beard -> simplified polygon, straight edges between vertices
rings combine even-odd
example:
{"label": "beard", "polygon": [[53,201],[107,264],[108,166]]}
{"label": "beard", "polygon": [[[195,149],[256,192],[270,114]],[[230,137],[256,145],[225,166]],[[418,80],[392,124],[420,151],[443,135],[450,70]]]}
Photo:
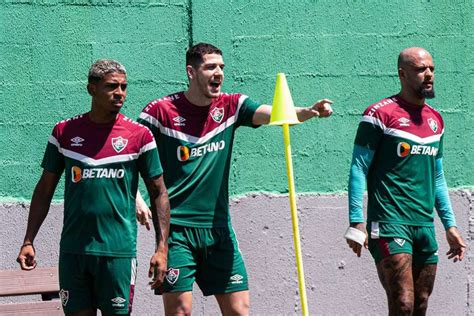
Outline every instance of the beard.
{"label": "beard", "polygon": [[431,89],[427,89],[422,87],[419,90],[419,96],[423,98],[430,99],[434,98],[435,96],[435,92],[433,86]]}

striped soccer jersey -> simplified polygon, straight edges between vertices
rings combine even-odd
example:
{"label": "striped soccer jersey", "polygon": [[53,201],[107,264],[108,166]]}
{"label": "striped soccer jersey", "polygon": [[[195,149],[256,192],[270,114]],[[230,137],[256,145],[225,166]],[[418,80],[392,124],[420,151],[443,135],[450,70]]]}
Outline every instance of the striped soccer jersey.
{"label": "striped soccer jersey", "polygon": [[356,135],[355,144],[375,151],[369,170],[367,178],[368,202],[368,222],[374,221],[423,226],[433,226],[435,195],[435,160],[442,157],[444,125],[441,115],[427,104],[420,106],[411,104],[397,96],[392,96],[369,106],[364,113]]}
{"label": "striped soccer jersey", "polygon": [[227,227],[230,222],[229,210],[228,183],[234,134],[237,127],[243,125],[252,126],[253,115],[260,104],[252,101],[246,95],[236,94],[222,94],[208,106],[201,107],[190,103],[182,91],[150,102],[143,110],[138,121],[151,129],[157,142],[161,161],[164,171],[164,180],[168,190],[171,207],[171,223],[182,226],[208,228],[213,227]]}
{"label": "striped soccer jersey", "polygon": [[57,123],[50,137],[42,163],[43,169],[59,174],[65,171],[64,220],[60,246],[61,252],[68,253],[121,257],[136,257],[136,238],[137,232],[135,210],[135,199],[138,183],[138,173],[145,179],[161,175],[162,170],[153,136],[148,128],[120,114],[115,121],[109,124],[97,124],[91,121],[87,113]]}

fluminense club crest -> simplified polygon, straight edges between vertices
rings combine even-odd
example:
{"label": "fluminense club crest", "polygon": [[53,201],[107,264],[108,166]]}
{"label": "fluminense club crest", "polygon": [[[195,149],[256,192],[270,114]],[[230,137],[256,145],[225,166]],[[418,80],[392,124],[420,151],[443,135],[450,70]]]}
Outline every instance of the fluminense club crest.
{"label": "fluminense club crest", "polygon": [[69,296],[69,291],[62,289],[61,289],[59,293],[60,299],[63,306],[66,306],[68,302]]}
{"label": "fluminense club crest", "polygon": [[435,132],[436,133],[438,129],[438,125],[437,121],[433,120],[435,119],[429,118],[428,119],[428,123],[433,132]]}
{"label": "fluminense club crest", "polygon": [[220,108],[216,107],[212,110],[211,110],[210,114],[212,118],[215,122],[220,123],[222,120],[224,116],[224,108]]}
{"label": "fluminense club crest", "polygon": [[179,269],[169,268],[167,272],[166,277],[167,282],[171,285],[175,284],[179,277]]}
{"label": "fluminense club crest", "polygon": [[122,138],[124,137],[118,136],[120,137],[112,138],[112,145],[114,149],[117,153],[119,153],[124,150],[128,143],[128,139]]}

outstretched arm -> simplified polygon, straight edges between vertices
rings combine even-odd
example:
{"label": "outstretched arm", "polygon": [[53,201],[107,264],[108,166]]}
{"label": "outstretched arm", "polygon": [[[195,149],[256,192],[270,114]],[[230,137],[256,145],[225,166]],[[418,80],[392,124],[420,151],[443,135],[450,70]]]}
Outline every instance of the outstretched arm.
{"label": "outstretched arm", "polygon": [[41,226],[49,211],[51,201],[55,190],[61,176],[46,170],[44,170],[40,179],[35,188],[31,202],[28,219],[27,229],[25,234],[24,241],[19,254],[17,260],[23,270],[31,270],[36,267],[35,250],[33,246],[33,242]]}
{"label": "outstretched arm", "polygon": [[145,182],[150,198],[151,203],[152,219],[155,231],[156,245],[155,252],[150,261],[149,276],[152,280],[150,283],[151,288],[154,289],[158,288],[163,282],[167,269],[168,240],[170,215],[170,206],[167,192],[162,175],[157,177],[145,180]]}
{"label": "outstretched arm", "polygon": [[[323,99],[316,102],[313,106],[305,108],[300,107],[296,107],[295,110],[299,121],[303,122],[309,119],[316,117],[324,118],[330,116],[333,112],[331,105],[333,102],[328,99]],[[272,106],[263,104],[255,111],[252,121],[253,125],[264,125],[269,123],[272,110]]]}

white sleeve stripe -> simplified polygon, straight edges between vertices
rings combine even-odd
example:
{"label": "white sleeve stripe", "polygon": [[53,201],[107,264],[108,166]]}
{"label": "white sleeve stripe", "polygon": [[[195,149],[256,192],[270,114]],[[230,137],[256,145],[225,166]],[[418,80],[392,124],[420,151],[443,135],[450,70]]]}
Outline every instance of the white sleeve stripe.
{"label": "white sleeve stripe", "polygon": [[385,130],[386,127],[381,120],[372,116],[371,116],[366,115],[362,117],[361,122],[365,122],[370,123],[379,127],[383,130]]}
{"label": "white sleeve stripe", "polygon": [[143,153],[154,149],[157,148],[156,143],[154,140],[149,143],[143,146],[142,147],[140,150],[139,155]]}

